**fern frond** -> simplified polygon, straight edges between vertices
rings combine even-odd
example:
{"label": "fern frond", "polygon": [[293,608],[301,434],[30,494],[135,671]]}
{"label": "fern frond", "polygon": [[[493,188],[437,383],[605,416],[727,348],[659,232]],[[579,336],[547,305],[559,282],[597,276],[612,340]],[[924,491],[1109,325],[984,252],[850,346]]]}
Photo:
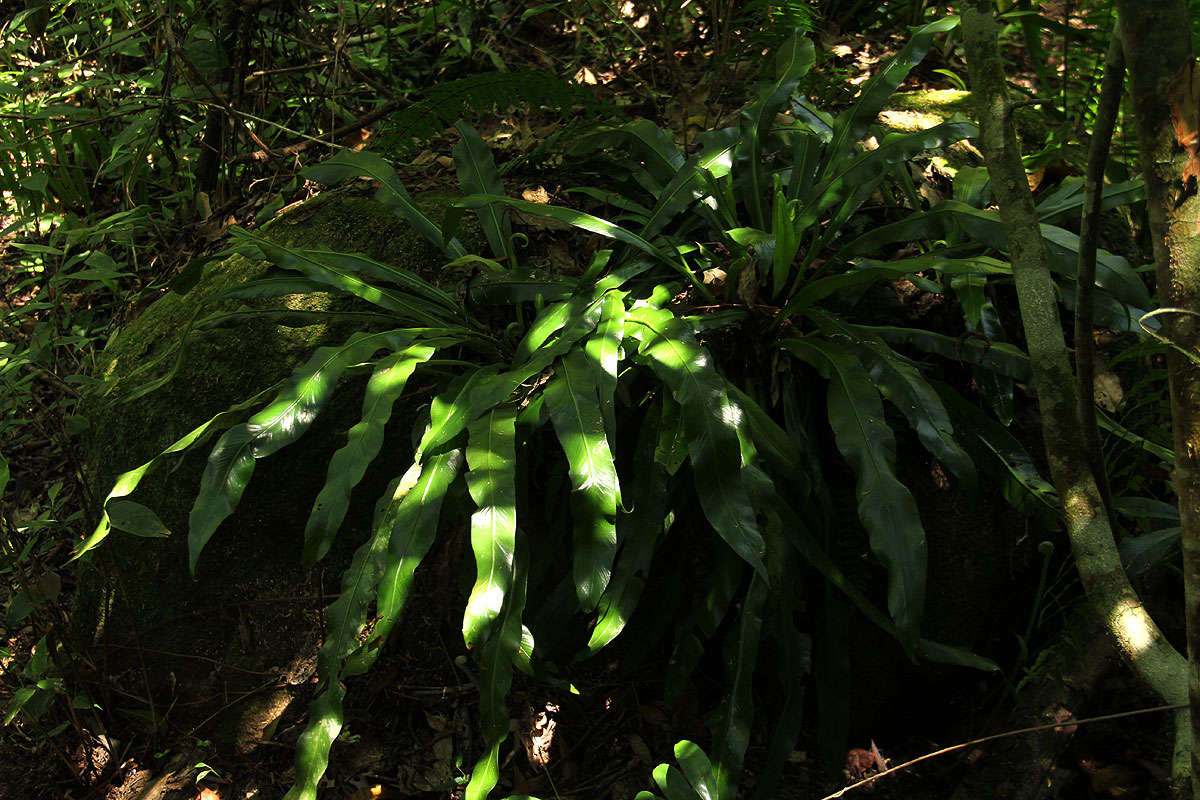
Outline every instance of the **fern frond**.
{"label": "fern frond", "polygon": [[423,99],[390,118],[382,134],[396,141],[396,146],[403,152],[411,149],[416,142],[434,135],[464,116],[523,104],[554,109],[564,117],[577,114],[580,109],[591,116],[604,105],[585,87],[554,75],[534,70],[484,73],[434,85],[427,90]]}

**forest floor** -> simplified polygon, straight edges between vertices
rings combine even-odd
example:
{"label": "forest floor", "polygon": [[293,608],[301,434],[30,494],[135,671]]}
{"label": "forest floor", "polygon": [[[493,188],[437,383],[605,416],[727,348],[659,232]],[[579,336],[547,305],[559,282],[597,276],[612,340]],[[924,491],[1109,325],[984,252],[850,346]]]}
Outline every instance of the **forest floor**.
{"label": "forest floor", "polygon": [[[670,652],[639,654],[640,670],[617,670],[625,651],[619,650],[571,674],[570,685],[545,686],[519,676],[510,698],[516,742],[503,763],[504,785],[515,795],[629,800],[647,785],[650,771],[679,738],[706,740],[704,712],[713,705],[715,685],[703,668],[676,703],[664,702],[660,675]],[[371,674],[355,680],[344,733],[335,746],[326,796],[351,800],[460,797],[477,714],[470,674],[454,658],[463,651],[442,591],[424,571],[412,605],[419,610]],[[302,709],[292,709],[259,748],[240,754],[218,752],[200,725],[153,736],[129,721],[105,731],[87,731],[69,716],[44,726],[26,723],[6,727],[0,737],[0,798],[72,798],[76,800],[271,800],[286,788]],[[850,751],[831,758],[814,731],[805,736],[788,759],[786,798],[818,798],[835,793],[853,779],[958,742],[1003,730],[1013,706],[1012,687],[1021,677],[1038,679],[1036,662],[1025,675],[986,679],[939,672],[859,701],[870,710],[851,723]],[[736,114],[745,98],[744,75],[734,68],[722,83],[704,79],[710,62],[696,54],[643,53],[620,65],[580,64],[578,75],[674,131],[685,142]],[[13,465],[7,500],[10,523],[81,532],[86,510],[105,489],[80,483],[82,453],[61,447],[63,418],[53,411],[69,385],[46,381],[29,411],[35,432],[6,453]],[[1060,798],[1163,796],[1162,759],[1170,728],[1162,714],[1081,727],[1047,775]],[[52,599],[19,625],[0,628],[0,672],[23,662],[44,631],[68,629],[75,578],[66,563],[72,542],[63,537],[28,566]],[[813,88],[826,109],[845,105],[878,64],[902,44],[903,35],[826,35],[820,38],[822,84]],[[970,748],[879,780],[872,798],[950,798],[964,776],[990,758],[988,748]],[[490,116],[477,126],[501,158],[522,154],[553,133],[556,122],[534,116]],[[1123,667],[1113,663],[1097,678],[1088,708],[1067,709],[1075,720],[1088,711],[1124,710],[1155,704]],[[451,139],[449,132],[414,156],[407,179],[415,192],[452,186]],[[513,174],[511,192],[545,193],[560,200],[572,180],[568,167]],[[963,65],[935,51],[902,88],[911,90],[952,88],[944,69],[965,77]],[[108,681],[119,694],[140,695],[139,675],[98,675],[83,652],[66,684],[84,686]],[[248,193],[221,218],[221,225],[251,223],[264,199]],[[747,757],[747,797],[765,755],[766,737],[756,732]],[[196,255],[221,233],[218,229],[196,229],[179,253]],[[19,683],[0,680],[0,708],[8,708]],[[551,258],[567,247],[550,232],[543,239]],[[7,296],[6,303],[19,306],[33,298],[33,289]],[[1030,86],[1036,78],[1027,62],[1015,77]],[[1176,585],[1166,577],[1154,595],[1169,598]],[[1063,620],[1078,597],[1067,591],[1061,599]],[[870,679],[863,687],[888,684]]]}

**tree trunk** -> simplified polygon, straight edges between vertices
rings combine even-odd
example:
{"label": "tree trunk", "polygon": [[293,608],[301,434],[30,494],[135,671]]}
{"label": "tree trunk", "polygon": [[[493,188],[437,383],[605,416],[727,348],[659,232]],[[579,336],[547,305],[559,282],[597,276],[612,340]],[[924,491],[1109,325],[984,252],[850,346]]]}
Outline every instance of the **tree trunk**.
{"label": "tree trunk", "polygon": [[[1124,573],[1097,482],[1086,452],[1078,412],[1075,386],[1038,219],[1017,144],[998,41],[998,29],[990,0],[973,0],[962,9],[963,34],[972,85],[979,105],[980,145],[988,167],[993,192],[1005,229],[1043,425],[1043,436],[1052,478],[1060,498],[1069,538],[1084,589],[1120,649],[1140,676],[1169,703],[1183,703],[1187,695],[1187,666],[1146,612]],[[1174,769],[1176,776],[1190,773],[1191,729],[1185,715],[1177,729]]]}
{"label": "tree trunk", "polygon": [[[1162,336],[1172,344],[1167,356],[1175,455],[1174,478],[1181,522],[1189,666],[1188,679],[1192,731],[1200,728],[1200,488],[1200,369],[1195,361],[1200,345],[1200,204],[1193,178],[1200,174],[1200,80],[1192,50],[1188,5],[1184,0],[1121,0],[1119,7],[1144,179],[1155,261]],[[1200,755],[1192,753],[1193,796],[1200,799]]]}
{"label": "tree trunk", "polygon": [[[196,171],[197,188],[215,200],[214,194],[218,188],[220,167],[225,160],[224,146],[227,128],[224,110],[214,105],[208,108]],[[227,60],[226,66],[220,71],[216,84],[226,97],[233,98],[232,78],[237,73],[231,66],[234,56],[239,18],[238,4],[230,0],[225,0],[222,5],[220,25],[221,46]]]}

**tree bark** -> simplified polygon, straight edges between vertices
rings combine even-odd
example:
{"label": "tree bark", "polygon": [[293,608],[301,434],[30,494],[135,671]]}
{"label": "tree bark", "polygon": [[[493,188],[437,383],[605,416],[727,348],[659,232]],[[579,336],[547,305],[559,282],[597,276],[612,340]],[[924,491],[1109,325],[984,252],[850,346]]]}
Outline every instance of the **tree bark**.
{"label": "tree bark", "polygon": [[1105,171],[1124,86],[1125,62],[1118,30],[1114,30],[1106,58],[1097,114],[1091,138],[1085,176],[1084,203],[1081,217],[1076,288],[1076,305],[1074,337],[1079,416],[1089,462],[1092,466],[1111,525],[1114,519],[1112,502],[1099,438],[1095,402],[1095,345],[1093,329],[1096,260]]}
{"label": "tree bark", "polygon": [[[980,142],[1005,230],[1042,419],[1044,444],[1053,481],[1058,492],[1074,557],[1087,595],[1122,652],[1145,682],[1169,703],[1187,702],[1187,674],[1185,661],[1167,641],[1144,608],[1124,573],[1097,481],[1087,455],[1079,419],[1075,385],[1035,207],[1020,156],[998,42],[998,27],[990,0],[972,0],[962,8],[962,24],[972,87],[979,105]],[[1174,774],[1190,774],[1191,728],[1185,716],[1177,727]]]}
{"label": "tree bark", "polygon": [[[1167,356],[1175,456],[1174,479],[1181,521],[1189,663],[1188,678],[1191,730],[1200,729],[1200,369],[1195,361],[1200,341],[1200,204],[1193,178],[1200,174],[1200,83],[1190,37],[1188,2],[1184,0],[1120,0],[1119,7],[1143,176],[1146,184],[1147,208],[1154,251],[1162,336],[1172,344]],[[1200,754],[1192,753],[1192,793],[1200,799]]]}

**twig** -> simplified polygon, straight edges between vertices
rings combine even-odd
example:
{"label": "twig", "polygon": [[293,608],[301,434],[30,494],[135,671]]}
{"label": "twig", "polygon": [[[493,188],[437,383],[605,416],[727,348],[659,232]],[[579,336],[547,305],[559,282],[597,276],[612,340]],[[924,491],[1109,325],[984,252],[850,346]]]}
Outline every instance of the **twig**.
{"label": "twig", "polygon": [[307,149],[311,142],[323,145],[337,147],[336,142],[339,138],[368,125],[400,108],[404,103],[399,100],[392,100],[350,122],[331,131],[324,138],[312,137],[277,126],[289,133],[303,137],[304,140],[269,152],[262,150],[250,153],[244,153],[229,159],[228,163],[233,165],[255,161],[264,161],[272,157],[283,157],[295,155]]}
{"label": "twig", "polygon": [[835,800],[844,796],[847,792],[864,787],[883,777],[908,768],[918,763],[967,748],[1007,737],[1099,722],[1151,713],[1180,710],[1188,707],[1188,703],[1179,703],[1110,714],[1078,720],[1059,721],[990,735],[937,750],[887,769],[826,796],[821,800]]}

